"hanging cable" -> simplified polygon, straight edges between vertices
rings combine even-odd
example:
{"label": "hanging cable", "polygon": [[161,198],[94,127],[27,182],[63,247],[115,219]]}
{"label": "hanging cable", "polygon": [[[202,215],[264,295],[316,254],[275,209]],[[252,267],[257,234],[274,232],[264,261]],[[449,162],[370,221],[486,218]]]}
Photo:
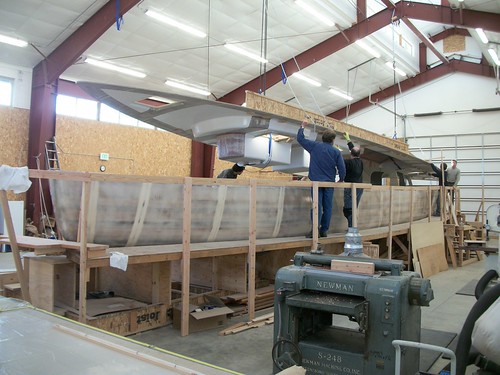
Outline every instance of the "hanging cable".
{"label": "hanging cable", "polygon": [[[267,60],[267,32],[268,10],[268,0],[263,0],[262,4],[261,35],[261,57],[265,60]],[[265,95],[267,87],[266,77],[267,69],[267,62],[260,62],[260,88],[259,90],[261,94]]]}

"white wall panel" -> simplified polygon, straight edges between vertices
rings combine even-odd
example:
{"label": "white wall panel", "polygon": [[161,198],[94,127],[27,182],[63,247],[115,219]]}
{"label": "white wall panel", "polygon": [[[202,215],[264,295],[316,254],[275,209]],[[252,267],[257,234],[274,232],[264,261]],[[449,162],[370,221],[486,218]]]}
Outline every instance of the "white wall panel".
{"label": "white wall panel", "polygon": [[[455,73],[397,96],[396,102],[393,97],[350,116],[347,122],[359,127],[392,137],[393,133],[397,133],[398,138],[406,139],[413,154],[421,159],[439,164],[442,158],[449,166],[452,159],[457,159],[461,174],[462,211],[466,213],[468,221],[473,219],[482,199],[484,186],[485,208],[500,201],[500,111],[480,112],[473,112],[474,109],[496,108],[500,107],[499,96],[494,94],[497,84],[495,79],[460,73]],[[394,111],[406,119],[397,118],[385,109]],[[439,112],[443,114],[416,117],[415,114],[430,114]]]}

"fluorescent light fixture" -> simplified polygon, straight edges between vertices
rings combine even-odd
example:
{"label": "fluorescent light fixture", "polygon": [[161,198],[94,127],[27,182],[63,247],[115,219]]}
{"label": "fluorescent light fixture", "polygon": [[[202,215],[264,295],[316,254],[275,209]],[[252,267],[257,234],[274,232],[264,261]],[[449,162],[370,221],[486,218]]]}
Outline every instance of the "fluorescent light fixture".
{"label": "fluorescent light fixture", "polygon": [[345,99],[349,101],[352,101],[353,99],[353,97],[347,94],[333,88],[330,88],[329,91],[331,93]]}
{"label": "fluorescent light fixture", "polygon": [[369,46],[364,42],[361,40],[357,40],[355,43],[362,48],[368,52],[373,56],[376,58],[380,58],[381,57],[380,53],[373,48]]}
{"label": "fluorescent light fixture", "polygon": [[318,82],[310,78],[309,78],[298,72],[294,73],[293,72],[292,76],[304,81],[316,87],[321,87],[321,83]]}
{"label": "fluorescent light fixture", "polygon": [[475,30],[479,37],[481,41],[485,44],[487,44],[489,42],[487,37],[483,29],[481,28],[476,28]]}
{"label": "fluorescent light fixture", "polygon": [[392,62],[390,61],[389,61],[384,64],[387,66],[391,69],[392,69],[397,73],[402,76],[407,76],[407,74],[402,70],[400,68],[394,67]]}
{"label": "fluorescent light fixture", "polygon": [[335,26],[335,23],[327,17],[323,15],[323,14],[312,7],[303,0],[295,0],[296,5],[300,7],[309,13],[328,26],[332,27]]}
{"label": "fluorescent light fixture", "polygon": [[3,35],[0,35],[0,42],[3,43],[8,44],[19,47],[26,47],[28,44],[29,43],[23,40],[7,36]]}
{"label": "fluorescent light fixture", "polygon": [[171,80],[168,80],[164,83],[168,86],[176,88],[194,93],[205,96],[210,96],[211,94],[210,92],[196,87],[184,84],[183,83]]}
{"label": "fluorescent light fixture", "polygon": [[145,14],[148,16],[166,24],[174,27],[198,37],[205,38],[207,34],[188,25],[182,23],[178,21],[159,13],[151,10],[146,10]]}
{"label": "fluorescent light fixture", "polygon": [[258,61],[262,63],[267,63],[268,61],[258,55],[243,49],[235,45],[236,44],[225,43],[224,46],[228,49],[232,51],[248,57],[254,60]]}
{"label": "fluorescent light fixture", "polygon": [[85,61],[86,63],[102,68],[118,72],[124,74],[139,78],[144,78],[147,76],[144,73],[130,69],[122,67],[102,61],[97,60],[90,58],[86,58]]}
{"label": "fluorescent light fixture", "polygon": [[497,66],[500,66],[500,60],[496,52],[493,48],[489,48],[491,49],[488,49],[488,52],[494,61]]}

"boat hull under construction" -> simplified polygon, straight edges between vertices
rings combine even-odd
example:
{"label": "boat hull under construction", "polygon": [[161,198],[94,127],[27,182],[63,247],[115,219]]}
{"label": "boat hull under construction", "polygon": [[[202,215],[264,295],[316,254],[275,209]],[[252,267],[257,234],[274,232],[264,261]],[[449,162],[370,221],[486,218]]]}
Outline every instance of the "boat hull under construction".
{"label": "boat hull under construction", "polygon": [[[190,214],[185,216],[185,184],[179,183],[92,181],[89,194],[88,225],[88,242],[104,244],[114,247],[170,244],[183,243],[184,217],[190,217],[190,242],[195,243],[242,240],[249,238],[250,185],[236,184],[220,184],[208,179],[206,184],[192,184]],[[256,235],[258,239],[292,237],[302,236],[311,230],[311,214],[312,200],[310,182],[291,186],[256,186]],[[375,186],[365,190],[359,206],[358,226],[360,230],[404,223],[425,218],[429,212],[429,191],[425,189],[406,188],[392,189],[388,187]],[[61,180],[50,180],[51,195],[58,227],[65,240],[76,241],[79,229],[80,204],[82,195],[82,185],[81,181]],[[347,228],[347,222],[342,213],[344,188],[335,188],[332,221],[329,233],[343,233]]]}

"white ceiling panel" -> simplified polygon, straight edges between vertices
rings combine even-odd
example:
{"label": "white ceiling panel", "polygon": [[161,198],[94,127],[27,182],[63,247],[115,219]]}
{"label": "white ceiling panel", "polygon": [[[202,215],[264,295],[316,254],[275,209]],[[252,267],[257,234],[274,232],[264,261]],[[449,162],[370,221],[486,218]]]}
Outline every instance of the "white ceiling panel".
{"label": "white ceiling panel", "polygon": [[[334,20],[335,26],[327,26],[297,6],[294,0],[267,0],[267,27],[263,28],[263,0],[236,1],[222,0],[143,0],[124,15],[119,31],[115,23],[62,74],[62,78],[77,81],[90,81],[141,87],[155,90],[183,92],[167,88],[164,84],[165,79],[174,79],[211,91],[214,100],[227,94],[274,68],[339,33],[357,22],[357,0],[303,0]],[[403,22],[389,25],[363,39],[382,54],[377,60],[354,43],[306,67],[298,67],[305,74],[321,82],[322,87],[315,88],[290,76],[287,84],[268,84],[265,95],[326,114],[345,107],[348,102],[327,92],[330,86],[353,95],[355,102],[395,84],[399,78],[384,63],[392,60],[411,77],[419,73],[419,39]],[[23,0],[5,1],[0,8],[0,34],[28,40],[32,45],[23,49],[0,44],[0,63],[33,68],[52,52],[105,4],[107,0]],[[155,10],[207,33],[209,37],[199,38],[175,29],[145,15],[147,9]],[[500,0],[449,0],[452,7],[500,14]],[[143,72],[148,76],[144,79],[132,78],[98,68],[85,63],[86,56]],[[230,51],[223,46],[227,42],[237,42],[240,47],[258,54],[265,51],[268,62],[265,66]],[[410,20],[423,35],[431,36],[451,27],[447,24]],[[386,8],[380,0],[367,0],[369,16]],[[494,48],[499,49],[500,33],[485,31]],[[473,54],[486,53],[488,46],[478,45],[470,48]],[[477,36],[473,30],[466,43],[477,43]],[[421,0],[423,4],[441,4],[440,0]],[[406,42],[406,49],[399,46],[402,39]]]}

